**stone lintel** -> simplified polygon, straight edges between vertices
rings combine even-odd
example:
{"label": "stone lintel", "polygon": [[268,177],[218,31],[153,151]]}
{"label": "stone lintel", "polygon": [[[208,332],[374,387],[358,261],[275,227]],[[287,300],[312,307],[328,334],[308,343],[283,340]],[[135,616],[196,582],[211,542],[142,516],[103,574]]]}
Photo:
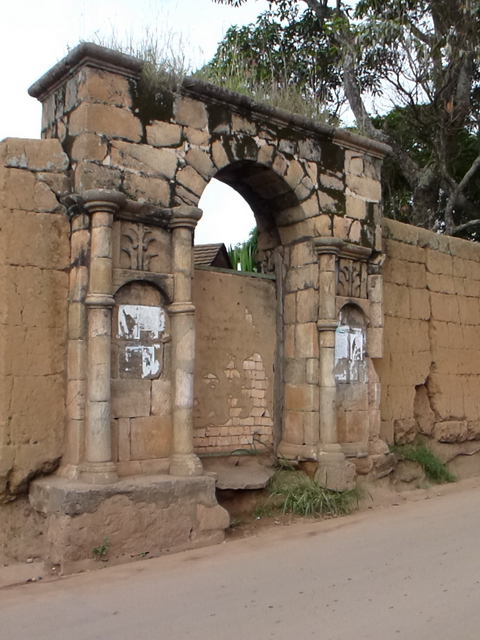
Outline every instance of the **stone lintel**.
{"label": "stone lintel", "polygon": [[91,43],[82,43],[76,47],[64,58],[54,66],[28,89],[28,94],[42,102],[61,85],[76,74],[84,67],[88,66],[107,71],[131,78],[138,78],[143,70],[144,62],[138,58]]}

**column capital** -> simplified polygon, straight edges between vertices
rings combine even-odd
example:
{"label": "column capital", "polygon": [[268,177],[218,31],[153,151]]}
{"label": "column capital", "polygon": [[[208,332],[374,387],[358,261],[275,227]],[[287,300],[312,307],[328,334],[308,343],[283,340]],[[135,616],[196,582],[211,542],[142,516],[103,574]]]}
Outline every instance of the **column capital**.
{"label": "column capital", "polygon": [[62,198],[61,202],[66,208],[66,212],[69,219],[72,220],[78,216],[86,213],[91,214],[100,211],[115,213],[126,204],[126,196],[118,191],[105,189],[92,189],[79,194],[77,193],[69,194]]}
{"label": "column capital", "polygon": [[321,237],[314,238],[314,246],[315,250],[318,255],[327,254],[331,254],[338,255],[341,250],[345,244],[344,240],[334,237],[325,236]]}
{"label": "column capital", "polygon": [[335,319],[318,319],[316,325],[317,323],[317,329],[319,332],[326,331],[334,331],[337,329],[338,325],[338,321]]}
{"label": "column capital", "polygon": [[203,210],[193,206],[182,205],[172,209],[172,217],[170,221],[170,228],[184,227],[193,230],[203,215]]}
{"label": "column capital", "polygon": [[126,200],[126,196],[118,191],[105,189],[93,189],[82,192],[81,196],[83,203],[83,208],[89,213],[94,213],[98,211],[106,212],[114,214],[125,205]]}

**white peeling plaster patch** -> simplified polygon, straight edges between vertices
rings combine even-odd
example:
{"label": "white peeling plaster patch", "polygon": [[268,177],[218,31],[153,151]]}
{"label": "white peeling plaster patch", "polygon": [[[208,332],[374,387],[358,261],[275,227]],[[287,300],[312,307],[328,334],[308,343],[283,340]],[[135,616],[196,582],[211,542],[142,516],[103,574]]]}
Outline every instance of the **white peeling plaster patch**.
{"label": "white peeling plaster patch", "polygon": [[362,372],[365,367],[364,362],[364,339],[362,329],[342,325],[337,328],[335,334],[335,379],[341,382],[352,381],[356,381],[360,379]]}
{"label": "white peeling plaster patch", "polygon": [[126,362],[128,363],[138,355],[141,359],[142,378],[153,378],[160,374],[160,361],[157,357],[157,353],[161,349],[161,345],[152,345],[148,346],[144,345],[139,345],[137,346],[127,346],[125,349]]}
{"label": "white peeling plaster patch", "polygon": [[161,307],[138,305],[120,305],[118,317],[118,338],[139,340],[142,332],[148,332],[151,339],[157,339],[161,333],[165,330],[165,312]]}
{"label": "white peeling plaster patch", "polygon": [[251,313],[249,312],[248,308],[245,308],[245,315],[246,321],[253,325],[253,317]]}

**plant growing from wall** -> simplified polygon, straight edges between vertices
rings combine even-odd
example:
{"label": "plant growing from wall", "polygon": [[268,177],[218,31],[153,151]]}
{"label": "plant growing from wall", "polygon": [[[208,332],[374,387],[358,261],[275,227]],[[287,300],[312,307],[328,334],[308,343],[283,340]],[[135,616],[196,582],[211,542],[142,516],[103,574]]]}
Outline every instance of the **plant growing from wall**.
{"label": "plant growing from wall", "polygon": [[433,483],[438,484],[450,482],[455,482],[456,478],[450,472],[442,461],[422,442],[416,442],[406,445],[395,445],[390,449],[399,456],[405,459],[419,464],[423,469],[428,479]]}
{"label": "plant growing from wall", "polygon": [[97,560],[98,561],[106,555],[108,551],[110,544],[109,539],[105,536],[102,543],[96,547],[92,548],[92,553],[96,561]]}

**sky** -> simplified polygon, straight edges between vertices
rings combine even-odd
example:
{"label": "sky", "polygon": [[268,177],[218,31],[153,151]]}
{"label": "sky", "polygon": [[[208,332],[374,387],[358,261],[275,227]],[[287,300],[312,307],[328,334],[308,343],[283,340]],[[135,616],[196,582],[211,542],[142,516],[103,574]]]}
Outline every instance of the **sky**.
{"label": "sky", "polygon": [[[199,67],[213,56],[217,45],[230,25],[251,23],[268,5],[267,0],[250,0],[239,8],[216,4],[211,0],[16,0],[3,3],[0,24],[0,69],[2,81],[2,94],[0,98],[0,140],[7,137],[40,138],[41,105],[27,94],[28,87],[32,84],[82,40],[106,43],[113,39],[125,42],[140,42],[148,34],[157,38],[166,45],[183,52],[193,68]],[[242,198],[225,185],[214,180],[207,186],[199,206],[205,211],[196,233],[196,243],[223,242],[228,245],[245,240],[255,223],[252,213]]]}

